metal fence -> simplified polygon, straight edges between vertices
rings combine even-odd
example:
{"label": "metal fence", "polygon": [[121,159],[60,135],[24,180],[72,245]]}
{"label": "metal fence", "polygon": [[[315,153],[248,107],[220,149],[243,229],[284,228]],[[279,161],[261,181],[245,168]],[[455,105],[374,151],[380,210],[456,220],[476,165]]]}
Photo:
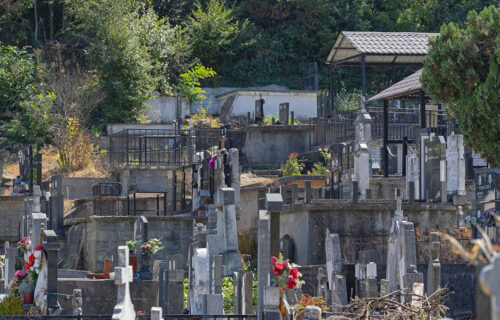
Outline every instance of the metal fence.
{"label": "metal fence", "polygon": [[[79,320],[83,320],[112,319],[112,315],[46,315],[17,315],[13,316],[0,316],[0,320],[7,319],[11,320],[16,319],[23,319],[42,320],[46,319],[55,320],[70,319]],[[249,319],[257,319],[257,315],[232,315],[228,314],[224,315],[200,315],[178,314],[177,315],[171,314],[163,314],[163,319],[197,319],[201,320],[206,319],[222,319],[226,320],[235,319],[240,319],[244,320]],[[150,320],[152,316],[143,314],[141,315],[136,315],[136,319],[145,320]]]}
{"label": "metal fence", "polygon": [[[315,146],[328,145],[355,140],[355,123],[357,115],[359,111],[344,111],[335,113],[330,117],[318,117],[309,121],[314,127],[312,134],[312,138],[311,145]],[[406,138],[409,140],[415,140],[421,130],[420,125],[420,111],[417,109],[393,109],[388,111],[388,140],[402,140]],[[427,132],[433,132],[438,135],[448,136],[452,132],[459,133],[459,129],[457,121],[449,117],[444,110],[426,110],[426,116]],[[382,139],[384,129],[383,112],[383,108],[375,107],[368,110],[372,120],[372,139]]]}
{"label": "metal fence", "polygon": [[194,162],[193,155],[194,151],[203,151],[219,145],[222,135],[221,130],[217,128],[196,128],[194,129],[127,129],[110,136],[110,162],[112,166],[128,165],[186,165]]}

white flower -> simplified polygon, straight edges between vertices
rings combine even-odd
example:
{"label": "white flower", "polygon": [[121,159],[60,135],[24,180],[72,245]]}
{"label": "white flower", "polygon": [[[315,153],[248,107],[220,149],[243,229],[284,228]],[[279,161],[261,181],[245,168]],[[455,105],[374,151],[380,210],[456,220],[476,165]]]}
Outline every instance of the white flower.
{"label": "white flower", "polygon": [[40,270],[39,269],[35,269],[35,271],[38,275],[40,272]]}

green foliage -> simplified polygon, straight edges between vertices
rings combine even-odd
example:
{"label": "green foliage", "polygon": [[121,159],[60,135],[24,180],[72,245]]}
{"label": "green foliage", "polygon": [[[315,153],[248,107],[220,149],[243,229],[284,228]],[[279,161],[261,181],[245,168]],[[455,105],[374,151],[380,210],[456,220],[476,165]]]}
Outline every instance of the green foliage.
{"label": "green foliage", "polygon": [[447,109],[452,116],[457,119],[467,145],[487,158],[488,162],[493,165],[500,165],[500,69],[500,9],[493,7],[489,7],[479,13],[471,11],[463,28],[454,23],[449,23],[441,28],[440,36],[430,42],[431,48],[422,73],[421,80],[427,93],[437,100],[447,102]]}
{"label": "green foliage", "polygon": [[188,72],[181,74],[180,77],[181,79],[178,88],[179,91],[186,100],[191,104],[199,100],[202,100],[206,98],[204,95],[205,91],[201,89],[201,85],[200,80],[216,76],[216,72],[211,68],[207,67],[197,64],[197,65],[189,69]]}
{"label": "green foliage", "polygon": [[225,277],[223,278],[222,289],[224,304],[224,310],[225,312],[234,310],[233,309],[234,301],[234,287],[233,278],[229,276],[230,277]]}
{"label": "green foliage", "polygon": [[361,90],[355,89],[349,92],[347,90],[344,86],[343,88],[339,90],[336,94],[335,101],[335,105],[338,110],[354,110],[359,109],[359,103],[362,96]]}
{"label": "green foliage", "polygon": [[246,29],[249,23],[247,19],[240,23],[235,17],[235,8],[226,8],[225,0],[209,0],[206,4],[206,9],[200,1],[196,3],[191,15],[186,23],[186,30],[189,35],[192,46],[194,56],[198,58],[203,65],[214,66],[219,64],[224,58],[235,54],[235,50],[232,46],[236,40]]}
{"label": "green foliage", "polygon": [[15,295],[8,295],[8,296],[4,298],[0,304],[0,316],[15,315],[24,315],[25,311],[23,303],[21,296]]}

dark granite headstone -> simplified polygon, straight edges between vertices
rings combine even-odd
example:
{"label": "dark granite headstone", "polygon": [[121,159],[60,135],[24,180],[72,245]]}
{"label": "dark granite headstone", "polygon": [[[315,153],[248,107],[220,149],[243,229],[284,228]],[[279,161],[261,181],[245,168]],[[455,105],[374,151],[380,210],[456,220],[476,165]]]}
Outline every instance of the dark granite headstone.
{"label": "dark granite headstone", "polygon": [[434,202],[441,201],[442,184],[441,183],[441,160],[446,161],[446,142],[442,136],[435,136],[425,140],[423,154],[424,157],[423,168],[424,181],[422,182],[424,186],[424,198],[429,201]]}
{"label": "dark granite headstone", "polygon": [[291,262],[295,262],[295,246],[293,240],[289,235],[284,235],[280,240],[280,251],[283,255],[283,257]]}

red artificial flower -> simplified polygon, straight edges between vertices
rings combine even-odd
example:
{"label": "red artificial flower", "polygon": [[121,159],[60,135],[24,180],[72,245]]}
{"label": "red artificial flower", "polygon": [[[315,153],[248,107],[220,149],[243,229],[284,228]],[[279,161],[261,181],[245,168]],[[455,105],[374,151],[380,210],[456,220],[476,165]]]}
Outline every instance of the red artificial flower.
{"label": "red artificial flower", "polygon": [[277,269],[281,271],[284,270],[284,264],[282,263],[277,263],[275,267]]}
{"label": "red artificial flower", "polygon": [[27,263],[25,263],[25,266],[28,271],[30,267],[31,266]]}
{"label": "red artificial flower", "polygon": [[291,156],[293,154],[289,153],[288,156]]}
{"label": "red artificial flower", "polygon": [[42,251],[43,249],[43,247],[39,245],[35,247],[34,250],[35,251]]}
{"label": "red artificial flower", "polygon": [[292,281],[287,283],[289,289],[294,289],[296,286],[297,285],[295,281]]}
{"label": "red artificial flower", "polygon": [[296,268],[291,268],[293,269],[290,269],[289,273],[291,277],[292,275],[293,279],[298,279],[298,270]]}
{"label": "red artificial flower", "polygon": [[288,264],[287,260],[286,262],[285,260],[283,263],[284,268],[287,268]]}
{"label": "red artificial flower", "polygon": [[272,256],[271,259],[271,263],[273,266],[277,263],[278,259],[274,256]]}
{"label": "red artificial flower", "polygon": [[280,270],[275,267],[273,267],[272,273],[277,276],[280,276],[282,271],[283,270]]}

